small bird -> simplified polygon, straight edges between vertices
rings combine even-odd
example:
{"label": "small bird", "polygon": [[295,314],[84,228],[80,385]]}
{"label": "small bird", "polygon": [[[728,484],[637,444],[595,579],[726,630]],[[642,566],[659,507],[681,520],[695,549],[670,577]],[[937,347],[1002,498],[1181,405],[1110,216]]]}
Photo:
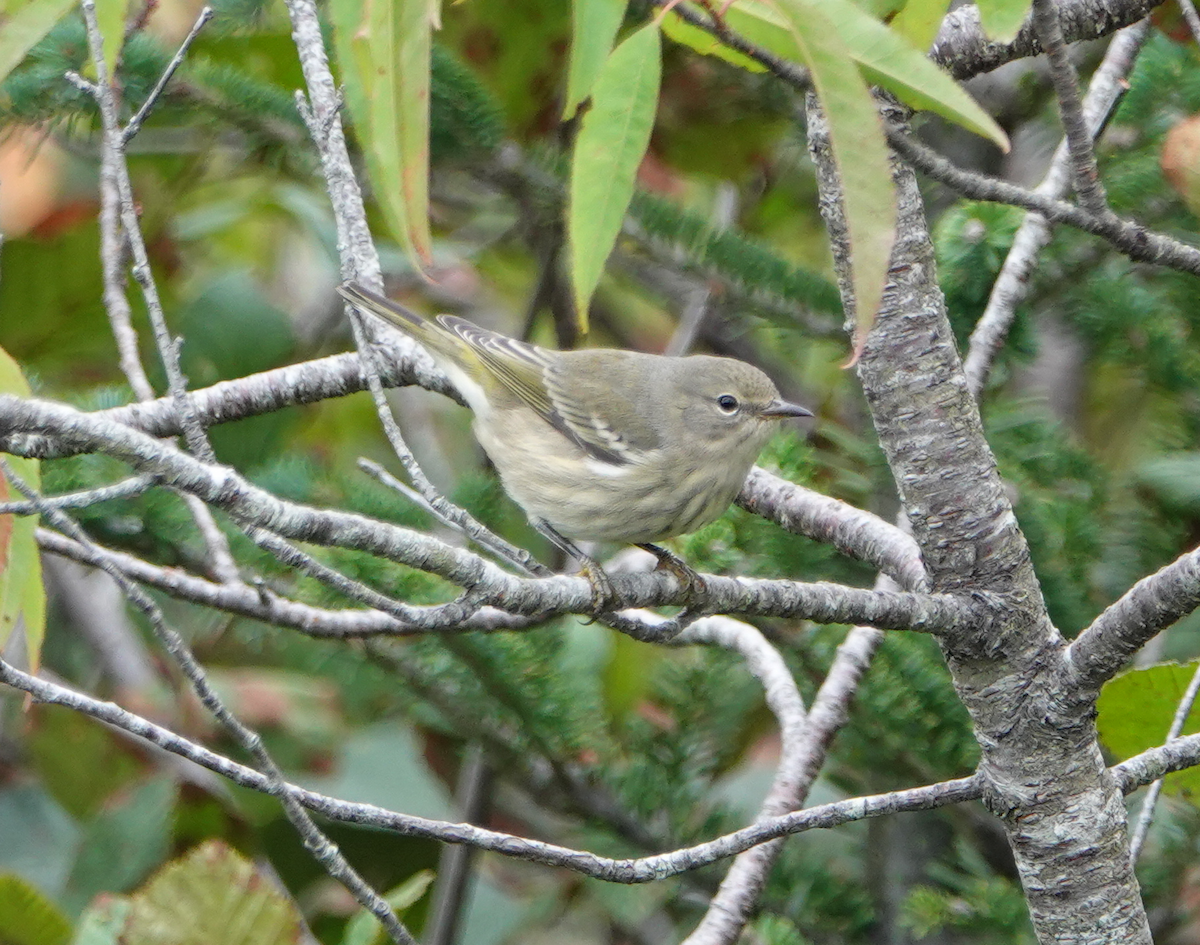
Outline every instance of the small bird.
{"label": "small bird", "polygon": [[781,399],[775,384],[759,369],[740,360],[709,356],[672,357],[612,349],[550,350],[497,333],[450,314],[427,319],[354,282],[338,287],[343,298],[419,340],[454,383],[474,413],[474,433],[499,474],[505,490],[527,514],[533,527],[579,561],[592,584],[597,613],[610,608],[615,596],[605,573],[573,541],[604,541],[637,545],[650,552],[689,589],[701,586],[699,576],[678,557],[652,543],[696,530],[718,519],[732,503],[778,419],[813,416],[809,410]]}

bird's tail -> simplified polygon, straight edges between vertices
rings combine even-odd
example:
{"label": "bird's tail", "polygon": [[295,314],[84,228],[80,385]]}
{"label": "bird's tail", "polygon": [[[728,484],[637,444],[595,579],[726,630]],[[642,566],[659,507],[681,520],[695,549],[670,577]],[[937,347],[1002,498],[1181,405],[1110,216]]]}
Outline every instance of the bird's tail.
{"label": "bird's tail", "polygon": [[393,301],[354,282],[347,282],[338,286],[338,291],[345,299],[358,307],[379,317],[410,335],[422,340],[426,339],[429,329],[428,320]]}

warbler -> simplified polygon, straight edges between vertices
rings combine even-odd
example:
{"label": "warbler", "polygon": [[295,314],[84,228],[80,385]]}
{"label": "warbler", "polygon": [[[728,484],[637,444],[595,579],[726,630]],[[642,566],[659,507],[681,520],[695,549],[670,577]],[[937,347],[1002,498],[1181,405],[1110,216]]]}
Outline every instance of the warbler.
{"label": "warbler", "polygon": [[444,314],[429,320],[353,282],[338,287],[342,297],[398,328],[423,344],[462,394],[475,415],[473,431],[498,473],[506,492],[523,508],[535,528],[580,561],[592,581],[598,612],[611,602],[612,588],[600,567],[574,544],[575,540],[634,544],[654,553],[685,585],[694,586],[699,577],[676,556],[652,543],[696,530],[719,518],[733,501],[778,419],[813,416],[808,409],[782,400],[774,383],[760,369],[736,359],[700,355],[673,357],[612,349],[550,350],[482,328],[462,318]]}

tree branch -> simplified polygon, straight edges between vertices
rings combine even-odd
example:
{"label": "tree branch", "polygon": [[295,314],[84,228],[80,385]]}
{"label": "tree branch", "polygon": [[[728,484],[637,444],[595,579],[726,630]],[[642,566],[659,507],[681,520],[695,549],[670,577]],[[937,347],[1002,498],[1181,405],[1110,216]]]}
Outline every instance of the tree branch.
{"label": "tree branch", "polygon": [[1157,633],[1200,606],[1200,548],[1182,556],[1172,563],[1138,582],[1123,596],[1107,608],[1068,647],[1065,658],[1066,683],[1094,699],[1103,683],[1111,679],[1140,648]]}
{"label": "tree branch", "polygon": [[[989,296],[987,307],[971,333],[963,371],[976,398],[981,394],[995,359],[1004,343],[1016,311],[1028,292],[1029,282],[1040,252],[1050,242],[1052,227],[1043,215],[1029,211],[1018,230]],[[1121,31],[1113,38],[1102,62],[1093,75],[1083,106],[1083,115],[1090,135],[1095,138],[1101,134],[1127,87],[1125,80],[1149,32],[1150,24],[1147,19]],[[1045,177],[1034,193],[1052,199],[1062,199],[1070,185],[1069,151],[1064,141],[1056,151]]]}
{"label": "tree branch", "polygon": [[[287,784],[288,792],[310,810],[337,821],[392,831],[396,834],[452,843],[465,843],[503,855],[570,870],[605,881],[626,884],[652,882],[697,869],[779,837],[905,811],[928,810],[980,798],[982,789],[976,776],[911,789],[844,800],[772,818],[696,846],[641,858],[610,858],[469,825],[443,822],[394,812],[368,804],[348,802]],[[31,694],[36,701],[68,707],[120,729],[192,761],[244,787],[265,793],[269,780],[259,772],[226,758],[120,707],[30,675],[0,660],[0,682]]]}

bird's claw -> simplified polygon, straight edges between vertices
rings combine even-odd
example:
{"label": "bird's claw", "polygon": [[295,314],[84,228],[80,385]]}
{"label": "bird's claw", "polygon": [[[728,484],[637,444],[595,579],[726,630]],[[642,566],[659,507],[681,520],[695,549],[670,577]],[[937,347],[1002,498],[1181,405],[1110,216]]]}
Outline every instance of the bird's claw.
{"label": "bird's claw", "polygon": [[592,597],[592,616],[586,623],[594,623],[599,617],[614,610],[620,600],[608,576],[598,562],[588,559],[581,564],[581,572],[587,579],[591,587]]}
{"label": "bird's claw", "polygon": [[638,546],[654,555],[658,560],[655,570],[665,570],[675,577],[688,601],[676,618],[682,621],[690,618],[699,608],[694,608],[691,601],[698,597],[703,597],[707,591],[707,585],[702,576],[679,557],[667,549],[647,543]]}

